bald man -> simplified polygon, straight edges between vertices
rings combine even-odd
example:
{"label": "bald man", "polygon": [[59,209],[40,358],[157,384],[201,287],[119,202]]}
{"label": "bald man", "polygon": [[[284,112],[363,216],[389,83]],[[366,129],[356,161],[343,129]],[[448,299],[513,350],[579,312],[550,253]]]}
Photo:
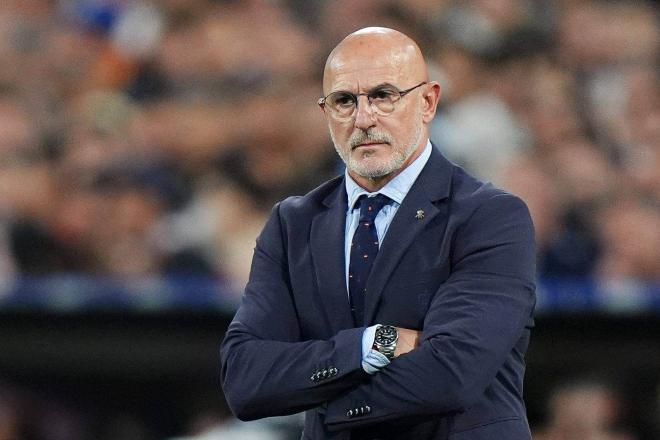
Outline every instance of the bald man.
{"label": "bald man", "polygon": [[535,251],[533,227],[526,207],[521,200],[473,177],[445,159],[429,141],[429,129],[440,95],[440,86],[429,79],[425,61],[416,43],[400,32],[383,28],[366,28],[349,35],[329,54],[324,71],[323,94],[318,103],[325,117],[336,151],[347,166],[345,173],[301,197],[291,197],[276,205],[256,244],[250,277],[240,308],[229,327],[221,351],[223,389],[231,409],[242,421],[306,411],[303,439],[384,439],[518,440],[531,439],[522,396],[524,358],[533,324]]}

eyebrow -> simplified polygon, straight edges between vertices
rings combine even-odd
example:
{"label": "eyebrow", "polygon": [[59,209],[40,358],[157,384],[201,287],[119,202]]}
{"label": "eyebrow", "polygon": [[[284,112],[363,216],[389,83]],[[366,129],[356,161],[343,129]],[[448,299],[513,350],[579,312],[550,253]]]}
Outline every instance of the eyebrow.
{"label": "eyebrow", "polygon": [[[396,89],[399,90],[399,88],[393,84],[392,84],[388,82],[384,82],[377,85],[369,89],[368,89],[366,93],[376,90],[380,88],[391,87]],[[330,93],[343,93],[356,94],[358,93],[346,90],[337,90]]]}

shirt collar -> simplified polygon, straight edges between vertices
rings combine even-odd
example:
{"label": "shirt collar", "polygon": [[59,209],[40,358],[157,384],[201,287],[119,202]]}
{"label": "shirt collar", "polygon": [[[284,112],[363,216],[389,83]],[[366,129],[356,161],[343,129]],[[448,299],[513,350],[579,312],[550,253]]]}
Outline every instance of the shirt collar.
{"label": "shirt collar", "polygon": [[352,209],[360,196],[365,195],[368,197],[373,196],[379,193],[388,197],[400,205],[428,161],[431,154],[432,148],[430,141],[427,142],[422,153],[415,160],[393,179],[377,192],[371,193],[359,186],[349,174],[347,169],[345,172],[345,186],[348,198],[348,206]]}

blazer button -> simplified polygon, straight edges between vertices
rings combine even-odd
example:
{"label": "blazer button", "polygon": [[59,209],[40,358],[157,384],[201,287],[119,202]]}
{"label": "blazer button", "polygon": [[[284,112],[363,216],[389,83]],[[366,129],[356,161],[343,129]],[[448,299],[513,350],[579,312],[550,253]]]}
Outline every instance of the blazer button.
{"label": "blazer button", "polygon": [[337,375],[338,371],[339,370],[335,367],[331,367],[329,371],[332,376],[333,376]]}
{"label": "blazer button", "polygon": [[352,418],[354,415],[353,410],[351,409],[347,411],[346,415],[348,418]]}
{"label": "blazer button", "polygon": [[371,413],[371,409],[370,406],[366,405],[364,406],[365,412],[366,414],[370,414]]}
{"label": "blazer button", "polygon": [[327,369],[323,369],[321,374],[323,379],[326,379],[328,376],[328,371]]}

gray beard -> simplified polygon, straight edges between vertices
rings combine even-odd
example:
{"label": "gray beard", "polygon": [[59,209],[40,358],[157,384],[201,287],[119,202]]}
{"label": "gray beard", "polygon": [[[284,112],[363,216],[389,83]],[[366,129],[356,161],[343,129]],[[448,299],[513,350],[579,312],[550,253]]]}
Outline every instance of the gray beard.
{"label": "gray beard", "polygon": [[[351,136],[348,141],[349,149],[348,154],[344,154],[343,150],[339,146],[332,132],[330,134],[336,151],[345,164],[348,170],[362,177],[370,179],[374,179],[386,176],[400,169],[404,164],[414,153],[417,149],[422,137],[422,125],[421,122],[418,126],[413,139],[403,150],[393,143],[393,139],[389,135],[373,131],[358,131]],[[362,162],[352,157],[350,153],[354,147],[360,144],[367,140],[386,143],[393,147],[392,155],[389,159],[382,163],[376,165]]]}

